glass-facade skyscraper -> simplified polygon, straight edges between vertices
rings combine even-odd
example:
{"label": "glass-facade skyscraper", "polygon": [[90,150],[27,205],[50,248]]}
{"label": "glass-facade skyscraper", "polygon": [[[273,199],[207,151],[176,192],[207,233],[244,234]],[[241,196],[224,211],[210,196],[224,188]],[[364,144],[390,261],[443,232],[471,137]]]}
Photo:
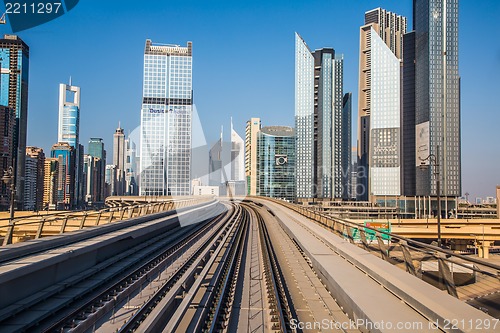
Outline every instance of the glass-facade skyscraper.
{"label": "glass-facade skyscraper", "polygon": [[25,164],[27,132],[28,92],[29,66],[29,47],[22,39],[15,35],[4,35],[4,38],[0,40],[0,105],[8,107],[14,111],[15,115],[15,120],[13,136],[13,151],[12,156],[15,160],[13,165],[15,174],[16,188],[16,202],[19,208],[23,207]]}
{"label": "glass-facade skyscraper", "polygon": [[[441,195],[456,197],[461,195],[461,162],[460,121],[460,79],[458,67],[458,13],[459,7],[458,0],[414,0],[415,57],[416,61],[415,72],[415,116],[417,144],[417,155],[420,159],[429,155],[440,156],[438,163],[440,167],[439,173],[441,180]],[[416,196],[436,195],[435,168],[432,164],[426,171],[419,168],[421,161],[416,159]],[[422,142],[422,136],[426,142]]]}
{"label": "glass-facade skyscraper", "polygon": [[282,126],[263,127],[258,133],[257,138],[257,195],[288,200],[294,202],[296,197],[295,192],[295,165],[296,161],[295,140],[295,132],[293,128]]}
{"label": "glass-facade skyscraper", "polygon": [[186,47],[175,45],[155,44],[150,40],[146,40],[144,63],[143,96],[141,115],[140,195],[190,195],[191,133],[193,104],[192,81],[192,43],[188,42]]}
{"label": "glass-facade skyscraper", "polygon": [[300,35],[296,34],[295,43],[295,117],[297,144],[296,178],[297,186],[297,198],[341,198],[346,197],[344,182],[346,178],[342,176],[349,168],[349,164],[344,161],[344,150],[350,151],[351,144],[345,140],[345,135],[350,133],[350,122],[345,122],[343,103],[343,56],[335,54],[334,48],[324,48],[312,52]]}
{"label": "glass-facade skyscraper", "polygon": [[76,172],[75,164],[76,156],[74,147],[65,142],[61,142],[52,146],[51,153],[51,158],[54,158],[58,160],[58,177],[56,191],[56,209],[63,209],[65,210],[74,208],[75,204],[75,170]]}
{"label": "glass-facade skyscraper", "polygon": [[407,28],[407,21],[405,17],[390,12],[380,8],[376,8],[365,13],[365,24],[360,29],[359,87],[358,96],[358,137],[357,141],[358,159],[357,200],[368,200],[378,196],[393,195],[397,196],[401,194],[401,149],[400,144],[401,128],[401,63],[403,44],[403,36]]}
{"label": "glass-facade skyscraper", "polygon": [[[80,112],[80,87],[73,86],[70,81],[69,85],[63,84],[59,84],[59,110],[58,133],[58,143],[66,143],[74,149],[74,178],[75,176],[74,184],[75,188],[73,192],[74,197],[71,202],[71,208],[83,206],[84,196],[83,161],[84,149],[82,145],[80,145],[79,138]],[[73,171],[66,169],[68,175]]]}

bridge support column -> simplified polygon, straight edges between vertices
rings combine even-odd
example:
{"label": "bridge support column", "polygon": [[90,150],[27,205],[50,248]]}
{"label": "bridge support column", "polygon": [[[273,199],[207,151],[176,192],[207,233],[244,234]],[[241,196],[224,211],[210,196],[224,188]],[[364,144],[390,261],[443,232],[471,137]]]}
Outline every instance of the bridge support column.
{"label": "bridge support column", "polygon": [[492,242],[490,241],[478,241],[479,244],[478,249],[478,256],[481,258],[489,259],[489,249],[491,245]]}

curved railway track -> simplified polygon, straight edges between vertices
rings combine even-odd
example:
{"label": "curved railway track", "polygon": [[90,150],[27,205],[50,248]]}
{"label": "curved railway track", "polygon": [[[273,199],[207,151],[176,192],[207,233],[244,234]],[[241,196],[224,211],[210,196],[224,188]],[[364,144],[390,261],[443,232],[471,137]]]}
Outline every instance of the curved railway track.
{"label": "curved railway track", "polygon": [[[114,310],[114,306],[123,298],[133,294],[135,290],[168,265],[178,259],[194,244],[217,226],[222,225],[231,213],[222,204],[199,218],[204,222],[180,228],[175,216],[164,222],[163,232],[144,239],[136,245],[106,259],[88,269],[84,270],[17,303],[0,311],[0,332],[29,332],[33,331],[52,332],[82,332],[89,327],[93,326],[101,317]],[[41,252],[36,255],[48,258],[69,255],[78,250],[78,243],[71,243],[69,251],[59,250],[52,246],[50,251]],[[22,256],[17,260],[6,261],[1,265],[5,267],[15,266],[17,262],[30,261],[30,257]],[[86,237],[83,246],[90,240]],[[132,228],[140,228],[136,225]]]}

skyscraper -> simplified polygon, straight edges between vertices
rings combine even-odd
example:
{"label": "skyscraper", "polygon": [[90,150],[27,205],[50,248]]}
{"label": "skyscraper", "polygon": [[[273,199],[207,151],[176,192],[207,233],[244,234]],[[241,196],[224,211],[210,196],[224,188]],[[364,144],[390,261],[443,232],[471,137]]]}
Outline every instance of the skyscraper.
{"label": "skyscraper", "polygon": [[257,195],[257,135],[261,128],[261,123],[260,118],[252,118],[247,121],[245,131],[245,174],[247,182],[247,194],[253,196]]}
{"label": "skyscraper", "polygon": [[75,176],[74,185],[75,187],[73,193],[74,197],[72,201],[72,208],[77,207],[82,205],[84,201],[84,193],[83,189],[84,185],[83,172],[83,146],[79,143],[80,117],[80,87],[74,86],[70,83],[69,85],[63,84],[59,84],[59,111],[58,134],[58,143],[66,143],[74,149],[74,178]]}
{"label": "skyscraper", "polygon": [[297,198],[341,198],[348,195],[343,193],[345,188],[342,174],[349,171],[341,168],[350,166],[341,160],[345,155],[344,150],[350,151],[350,143],[346,147],[347,140],[342,140],[343,134],[351,130],[344,122],[343,111],[343,56],[335,54],[334,48],[324,48],[311,52],[304,40],[296,32],[295,47],[295,116],[297,143],[296,179],[297,185]]}
{"label": "skyscraper", "polygon": [[24,183],[27,129],[28,95],[29,63],[29,46],[17,36],[13,35],[4,35],[4,39],[0,39],[0,105],[7,106],[15,112],[15,122],[13,138],[13,158],[16,187],[16,201],[19,208],[23,207]]}
{"label": "skyscraper", "polygon": [[90,138],[88,145],[88,154],[94,157],[97,157],[101,159],[105,159],[106,157],[105,155],[106,153],[104,149],[104,143],[102,138]]}
{"label": "skyscraper", "polygon": [[58,170],[57,172],[58,176],[56,192],[56,209],[71,209],[76,207],[75,188],[75,171],[76,173],[75,162],[76,156],[74,147],[65,142],[53,144],[51,151],[51,157],[57,159]]}
{"label": "skyscraper", "polygon": [[58,162],[58,158],[46,158],[44,165],[44,176],[43,183],[44,181],[43,190],[43,209],[56,209],[57,198],[58,176],[59,167]]}
{"label": "skyscraper", "polygon": [[262,128],[258,133],[257,144],[257,195],[288,200],[295,201],[295,164],[296,160],[295,147],[295,132],[293,128],[282,126],[271,126]]}
{"label": "skyscraper", "polygon": [[43,199],[44,173],[45,155],[42,148],[34,147],[27,147],[26,150],[25,186],[24,203],[23,210],[39,211],[43,209]]}
{"label": "skyscraper", "polygon": [[58,135],[58,142],[65,142],[77,150],[79,141],[80,106],[80,87],[60,83],[59,88],[59,112]]}
{"label": "skyscraper", "polygon": [[416,165],[416,140],[415,117],[416,113],[415,96],[415,69],[416,65],[415,44],[415,32],[413,31],[403,35],[403,62],[402,99],[403,99],[401,116],[402,132],[401,149],[402,175],[401,179],[402,183],[402,195],[407,196],[416,196]]}
{"label": "skyscraper", "polygon": [[191,133],[193,103],[192,80],[192,43],[188,42],[186,48],[178,45],[152,44],[151,40],[146,40],[144,63],[143,97],[141,114],[140,195],[190,195]]}
{"label": "skyscraper", "polygon": [[[416,61],[415,72],[415,114],[417,150],[416,166],[420,165],[425,157],[430,155],[439,156],[438,164],[441,181],[441,195],[456,197],[461,195],[461,160],[460,117],[460,79],[458,67],[458,0],[414,0],[415,57]],[[418,196],[436,195],[435,166],[431,165],[427,170],[416,168],[416,192]]]}
{"label": "skyscraper", "polygon": [[359,88],[358,99],[358,166],[360,178],[358,182],[358,200],[368,200],[371,196],[400,195],[401,189],[400,179],[401,175],[400,148],[400,117],[401,109],[400,94],[402,45],[403,35],[406,31],[407,23],[405,17],[392,13],[380,8],[365,12],[365,25],[360,28]]}
{"label": "skyscraper", "polygon": [[340,138],[338,139],[341,143],[341,147],[346,147],[339,152],[335,151],[335,154],[340,154],[341,171],[342,171],[340,175],[336,174],[335,180],[337,183],[341,179],[340,183],[343,185],[342,194],[342,198],[347,200],[351,199],[351,191],[352,187],[351,183],[352,179],[351,178],[353,169],[352,164],[352,133],[351,128],[352,120],[352,93],[348,93],[344,94],[343,100],[342,123],[342,129],[339,134]]}
{"label": "skyscraper", "polygon": [[126,183],[125,191],[125,195],[138,195],[138,187],[136,182],[137,162],[136,149],[136,145],[134,141],[129,137],[125,141],[126,156],[125,157],[125,185]]}
{"label": "skyscraper", "polygon": [[93,202],[104,202],[105,198],[105,181],[106,159],[106,152],[104,149],[104,143],[102,138],[90,138],[88,145],[88,155],[93,157],[94,168],[93,172],[95,172],[95,182],[90,183],[90,189],[87,185],[87,194],[91,194]]}
{"label": "skyscraper", "polygon": [[[13,154],[15,154],[14,143],[14,134],[16,118],[14,110],[7,106],[0,105],[0,131],[1,139],[3,143],[0,147],[0,175],[4,176],[4,171],[9,169],[9,167],[13,166]],[[10,207],[11,194],[9,186],[4,185],[0,187],[0,208],[6,210]]]}
{"label": "skyscraper", "polygon": [[240,181],[245,182],[245,143],[244,141],[233,128],[232,119],[231,120],[231,180],[236,181]]}
{"label": "skyscraper", "polygon": [[125,191],[125,139],[124,130],[119,125],[114,134],[113,141],[113,163],[116,167],[116,175],[117,179],[115,181],[116,195],[123,195]]}

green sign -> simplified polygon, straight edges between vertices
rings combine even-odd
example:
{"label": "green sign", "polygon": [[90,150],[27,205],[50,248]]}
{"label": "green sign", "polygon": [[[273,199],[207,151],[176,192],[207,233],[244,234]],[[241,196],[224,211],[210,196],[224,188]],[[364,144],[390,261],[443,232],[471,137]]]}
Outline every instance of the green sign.
{"label": "green sign", "polygon": [[[372,228],[381,231],[390,233],[391,231],[391,224],[389,221],[387,222],[364,221],[363,225],[366,227]],[[365,236],[367,241],[370,242],[376,240],[376,231],[366,228],[364,228]],[[353,239],[356,240],[361,240],[360,234],[359,233],[359,229],[355,229],[354,231],[353,229]],[[390,236],[386,234],[381,234],[381,238],[384,240],[390,240]],[[347,235],[343,235],[346,236],[347,238]]]}

